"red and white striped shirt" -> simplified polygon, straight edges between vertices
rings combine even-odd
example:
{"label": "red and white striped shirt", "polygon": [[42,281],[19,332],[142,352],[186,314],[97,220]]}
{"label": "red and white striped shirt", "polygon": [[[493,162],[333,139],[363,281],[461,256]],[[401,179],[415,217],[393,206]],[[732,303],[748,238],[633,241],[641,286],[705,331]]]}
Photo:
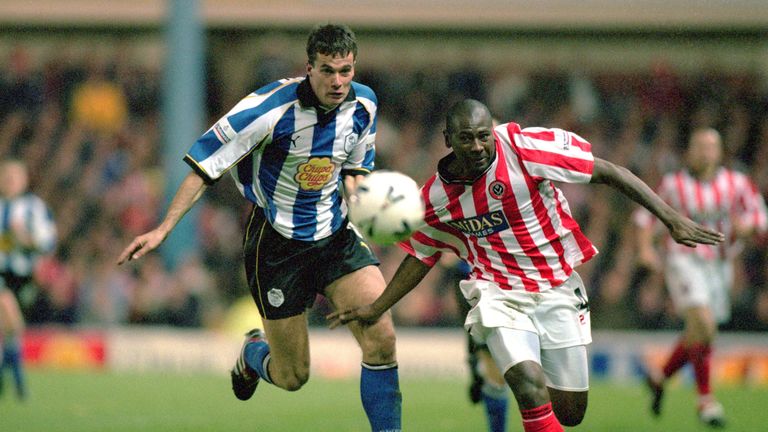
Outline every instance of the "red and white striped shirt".
{"label": "red and white striped shirt", "polygon": [[[677,244],[669,235],[667,241],[667,253],[672,254],[696,254],[706,260],[729,259],[739,251],[741,245],[734,236],[734,221],[763,232],[768,228],[768,218],[765,201],[752,181],[743,173],[721,167],[710,181],[700,181],[684,169],[664,176],[657,192],[668,204],[689,218],[707,227],[722,232],[725,236],[725,241],[718,246],[702,245],[692,248]],[[657,223],[657,219],[645,209],[639,209],[634,216],[636,224],[647,227]]]}
{"label": "red and white striped shirt", "polygon": [[471,183],[448,180],[442,167],[456,156],[450,153],[438,166],[438,173],[431,177],[421,189],[426,205],[425,226],[400,246],[430,267],[435,264],[443,252],[450,251],[466,261],[472,268],[470,278],[492,281],[502,288],[538,292],[560,285],[570,276],[576,266],[592,258],[598,251],[581,231],[573,217],[563,194],[552,182],[587,183],[591,179],[594,161],[590,143],[577,135],[560,129],[528,128],[522,130],[518,124],[510,123],[495,127],[496,156],[486,172]]}

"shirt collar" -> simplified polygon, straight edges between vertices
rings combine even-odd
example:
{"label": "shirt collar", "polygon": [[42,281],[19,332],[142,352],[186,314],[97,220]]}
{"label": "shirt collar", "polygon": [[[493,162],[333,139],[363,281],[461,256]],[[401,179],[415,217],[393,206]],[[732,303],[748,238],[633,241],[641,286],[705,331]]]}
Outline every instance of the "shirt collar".
{"label": "shirt collar", "polygon": [[[494,163],[492,163],[480,174],[474,178],[470,179],[466,178],[459,178],[452,174],[448,168],[451,163],[456,159],[456,155],[452,152],[440,160],[439,160],[437,169],[440,179],[447,184],[457,184],[470,185],[488,173]],[[495,157],[498,157],[498,151],[497,151]]]}
{"label": "shirt collar", "polygon": [[[297,91],[298,100],[303,108],[314,108],[317,110],[318,114],[322,112],[329,113],[338,108],[338,106],[332,110],[325,112],[311,86],[308,75],[299,85]],[[356,99],[356,95],[353,87],[351,86],[348,94],[344,101],[352,101]]]}

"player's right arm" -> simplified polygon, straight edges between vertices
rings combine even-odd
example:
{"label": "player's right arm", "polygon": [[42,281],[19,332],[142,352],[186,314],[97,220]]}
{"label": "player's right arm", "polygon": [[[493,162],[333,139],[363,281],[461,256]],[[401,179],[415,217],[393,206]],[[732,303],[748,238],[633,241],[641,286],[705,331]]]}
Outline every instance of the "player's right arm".
{"label": "player's right arm", "polygon": [[371,304],[356,308],[333,312],[326,317],[329,321],[329,328],[335,328],[353,321],[359,321],[366,324],[373,323],[403,297],[415,288],[432,268],[409,254],[401,263],[394,276],[380,296]]}
{"label": "player's right arm", "polygon": [[138,236],[123,250],[117,261],[118,265],[131,260],[140,258],[160,245],[185,214],[189,211],[202,195],[206,188],[203,178],[194,171],[190,171],[179,187],[170,205],[162,222],[153,230]]}

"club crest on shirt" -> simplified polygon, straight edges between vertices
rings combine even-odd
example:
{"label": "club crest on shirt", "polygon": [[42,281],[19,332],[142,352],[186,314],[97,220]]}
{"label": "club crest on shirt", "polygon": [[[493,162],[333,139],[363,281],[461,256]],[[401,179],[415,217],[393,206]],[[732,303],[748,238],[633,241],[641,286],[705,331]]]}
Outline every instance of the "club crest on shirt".
{"label": "club crest on shirt", "polygon": [[501,200],[505,193],[507,189],[506,185],[500,180],[496,180],[489,184],[488,190],[489,194],[496,200]]}
{"label": "club crest on shirt", "polygon": [[358,140],[358,135],[352,132],[344,137],[344,149],[347,153],[351,152],[354,147],[357,144]]}
{"label": "club crest on shirt", "polygon": [[273,288],[267,292],[268,301],[273,307],[277,307],[281,306],[284,302],[285,298],[283,292],[279,289]]}
{"label": "club crest on shirt", "polygon": [[313,157],[298,166],[297,171],[294,178],[299,185],[300,189],[308,191],[317,191],[322,189],[331,179],[335,171],[335,166],[329,157]]}
{"label": "club crest on shirt", "polygon": [[485,237],[509,228],[509,223],[501,210],[497,210],[489,213],[459,220],[450,220],[445,222],[449,225],[465,234],[480,237]]}

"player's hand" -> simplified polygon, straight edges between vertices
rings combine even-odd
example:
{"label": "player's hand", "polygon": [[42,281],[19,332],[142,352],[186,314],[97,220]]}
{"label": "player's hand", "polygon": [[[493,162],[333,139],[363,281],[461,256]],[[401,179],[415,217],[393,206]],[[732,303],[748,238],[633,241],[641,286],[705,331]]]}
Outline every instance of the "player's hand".
{"label": "player's hand", "polygon": [[357,187],[363,180],[366,177],[362,175],[348,175],[343,178],[344,188],[345,195],[347,199],[351,199],[355,194]]}
{"label": "player's hand", "polygon": [[122,252],[118,258],[117,264],[120,265],[127,261],[134,260],[140,258],[149,252],[157,248],[164,240],[167,234],[159,229],[154,230],[136,237]]}
{"label": "player's hand", "polygon": [[720,232],[709,229],[687,218],[682,217],[670,225],[670,234],[676,242],[691,247],[696,247],[697,244],[716,245],[724,241],[724,235]]}
{"label": "player's hand", "polygon": [[373,309],[372,305],[367,305],[361,307],[334,312],[326,316],[326,318],[329,322],[329,328],[332,329],[336,328],[342,325],[345,325],[353,321],[357,321],[363,324],[373,324],[379,319],[382,314]]}

